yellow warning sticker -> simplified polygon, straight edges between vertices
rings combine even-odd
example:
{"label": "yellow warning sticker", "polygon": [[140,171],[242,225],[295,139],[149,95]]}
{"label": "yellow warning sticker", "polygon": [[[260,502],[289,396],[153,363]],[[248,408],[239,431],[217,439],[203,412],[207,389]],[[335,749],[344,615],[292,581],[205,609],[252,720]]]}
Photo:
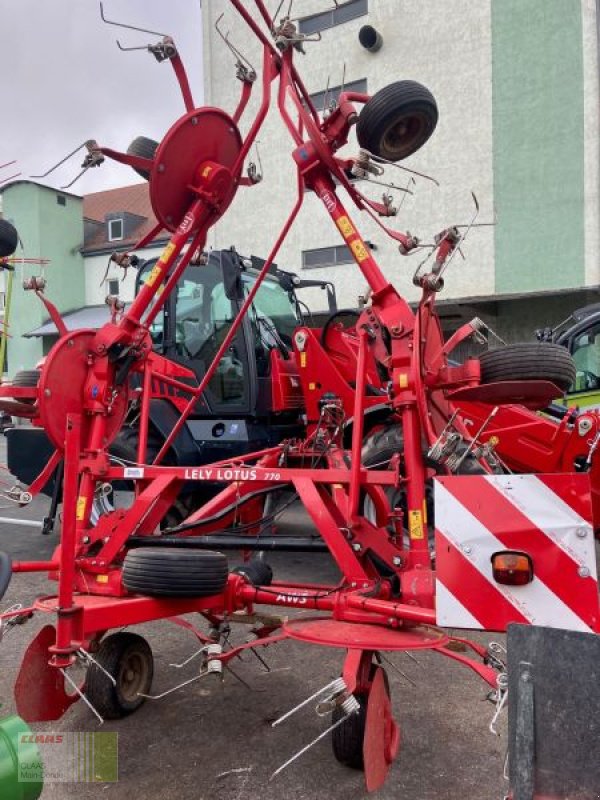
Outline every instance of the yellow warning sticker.
{"label": "yellow warning sticker", "polygon": [[337,219],[336,223],[341,233],[346,237],[348,237],[355,233],[355,229],[349,219],[346,215],[343,215]]}
{"label": "yellow warning sticker", "polygon": [[356,239],[350,243],[350,247],[358,261],[361,262],[369,258],[369,254],[367,249],[365,245],[361,239]]}
{"label": "yellow warning sticker", "polygon": [[424,524],[426,525],[428,520],[427,507],[427,502],[425,498],[423,501],[423,516]]}
{"label": "yellow warning sticker", "polygon": [[86,502],[86,498],[80,495],[77,500],[76,507],[76,519],[81,522],[84,519],[85,515]]}
{"label": "yellow warning sticker", "polygon": [[408,387],[408,374],[406,373],[401,373],[399,376],[399,387],[403,389]]}
{"label": "yellow warning sticker", "polygon": [[160,278],[161,272],[161,268],[157,263],[151,271],[148,276],[146,280],[146,285],[153,286],[156,281]]}
{"label": "yellow warning sticker", "polygon": [[107,584],[109,580],[109,576],[107,575],[97,575],[96,581],[103,584]]}
{"label": "yellow warning sticker", "polygon": [[307,355],[305,352],[301,352],[300,355],[300,367],[306,367],[307,361]]}
{"label": "yellow warning sticker", "polygon": [[165,248],[159,259],[158,264],[167,262],[171,255],[175,249],[175,246],[171,241]]}
{"label": "yellow warning sticker", "polygon": [[423,516],[421,510],[409,510],[409,535],[411,539],[424,539],[424,533]]}
{"label": "yellow warning sticker", "polygon": [[309,386],[308,387],[310,391],[312,391],[316,390],[316,384],[313,382],[309,382]]}

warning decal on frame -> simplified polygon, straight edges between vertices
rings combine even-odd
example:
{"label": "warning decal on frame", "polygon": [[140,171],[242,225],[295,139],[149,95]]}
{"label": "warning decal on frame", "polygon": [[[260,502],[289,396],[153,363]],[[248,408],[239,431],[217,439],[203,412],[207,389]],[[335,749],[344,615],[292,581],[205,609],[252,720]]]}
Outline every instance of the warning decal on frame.
{"label": "warning decal on frame", "polygon": [[85,515],[86,502],[86,498],[80,495],[77,500],[76,509],[76,517],[77,521],[81,521],[84,519]]}
{"label": "warning decal on frame", "polygon": [[336,223],[341,233],[346,237],[348,237],[355,233],[355,230],[352,224],[349,220],[347,216],[343,215],[337,219]]}
{"label": "warning decal on frame", "polygon": [[423,516],[421,510],[409,510],[409,535],[411,539],[424,539],[424,533]]}
{"label": "warning decal on frame", "polygon": [[358,261],[361,262],[369,258],[369,254],[367,249],[364,243],[360,239],[356,239],[350,243],[350,247]]}
{"label": "warning decal on frame", "polygon": [[161,268],[157,263],[150,272],[146,281],[146,286],[153,286],[160,277],[161,273]]}

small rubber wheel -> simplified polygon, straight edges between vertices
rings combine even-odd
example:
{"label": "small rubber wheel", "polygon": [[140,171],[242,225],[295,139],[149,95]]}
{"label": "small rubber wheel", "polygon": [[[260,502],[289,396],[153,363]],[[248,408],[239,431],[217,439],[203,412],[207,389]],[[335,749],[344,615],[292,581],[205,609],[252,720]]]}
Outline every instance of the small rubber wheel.
{"label": "small rubber wheel", "polygon": [[0,258],[8,257],[13,254],[17,248],[19,239],[17,230],[11,223],[6,220],[0,219]]}
{"label": "small rubber wheel", "polygon": [[38,385],[40,376],[40,370],[34,369],[36,370],[23,370],[16,373],[12,380],[12,385],[18,387],[35,387]]}
{"label": "small rubber wheel", "polygon": [[[38,385],[40,377],[40,370],[23,370],[16,373],[11,381],[13,386],[22,388],[26,387],[30,388]],[[19,398],[19,402],[26,404],[32,404],[36,401],[31,398]]]}
{"label": "small rubber wheel", "polygon": [[546,342],[522,343],[508,345],[483,353],[480,357],[482,383],[491,383],[505,381],[546,380],[552,382],[563,391],[567,391],[576,379],[576,367],[571,355],[563,346]]}
{"label": "small rubber wheel", "polygon": [[415,81],[405,80],[390,84],[374,94],[360,111],[356,131],[358,141],[361,147],[380,157],[393,162],[403,160],[421,148],[434,132],[438,119],[438,111],[435,99],[426,87]]}
{"label": "small rubber wheel", "polygon": [[205,597],[221,593],[227,584],[228,568],[226,556],[219,552],[209,551],[181,550],[177,548],[147,547],[129,551],[125,557],[122,574],[123,585],[131,592],[149,596]]}
{"label": "small rubber wheel", "polygon": [[[149,159],[153,160],[159,143],[147,137],[139,136],[132,141],[127,149],[127,154]],[[146,170],[133,167],[134,171],[146,180],[149,180],[150,172]]]}
{"label": "small rubber wheel", "polygon": [[[351,768],[360,770],[364,769],[363,745],[364,739],[368,695],[359,695],[355,697],[360,705],[360,709],[346,719],[347,720],[332,731],[332,746],[334,755],[337,761]],[[340,720],[345,714],[341,707],[336,707],[332,713],[332,725]]]}
{"label": "small rubber wheel", "polygon": [[146,699],[141,695],[149,693],[153,677],[153,658],[151,649],[144,637],[128,632],[118,632],[103,639],[97,652],[93,656],[95,661],[115,679],[116,686],[99,667],[93,664],[88,667],[85,685],[85,696],[104,719],[116,719],[124,717],[136,710]]}

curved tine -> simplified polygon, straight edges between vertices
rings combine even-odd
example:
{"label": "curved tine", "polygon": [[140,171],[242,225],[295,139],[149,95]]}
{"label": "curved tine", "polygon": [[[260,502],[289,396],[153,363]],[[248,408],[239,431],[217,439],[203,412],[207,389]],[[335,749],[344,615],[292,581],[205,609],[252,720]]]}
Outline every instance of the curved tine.
{"label": "curved tine", "polygon": [[43,174],[37,175],[31,175],[30,178],[43,178],[50,174],[64,163],[74,155],[85,146],[85,142],[84,142],[67,155],[56,164]]}
{"label": "curved tine", "polygon": [[112,25],[126,29],[142,32],[162,37],[166,36],[167,34],[162,33],[119,22],[112,20],[107,19],[104,13],[103,2],[100,2],[100,13],[102,21],[107,24]]}

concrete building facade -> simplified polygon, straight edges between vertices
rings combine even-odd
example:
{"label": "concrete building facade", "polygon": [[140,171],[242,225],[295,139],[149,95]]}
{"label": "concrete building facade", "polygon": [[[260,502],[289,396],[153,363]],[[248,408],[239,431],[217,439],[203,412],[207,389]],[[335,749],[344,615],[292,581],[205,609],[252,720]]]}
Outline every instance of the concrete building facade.
{"label": "concrete building facade", "polygon": [[[296,62],[310,93],[320,101],[327,86],[362,84],[370,94],[395,80],[414,79],[430,88],[439,105],[438,129],[426,145],[403,164],[437,178],[441,187],[417,178],[413,196],[395,193],[396,205],[403,204],[392,224],[427,241],[448,225],[468,222],[473,213],[472,191],[481,204],[480,222],[497,221],[495,226],[474,228],[464,246],[465,261],[455,258],[439,301],[450,328],[477,313],[509,340],[528,338],[534,327],[558,321],[576,307],[600,299],[598,8],[597,0],[352,0],[339,4],[339,12],[323,11],[332,5],[324,0],[303,0],[293,5],[293,16],[302,14],[301,30],[320,30],[321,42],[305,43],[306,56],[297,53]],[[295,173],[291,155],[293,143],[274,109],[261,132],[259,148],[265,178],[260,185],[240,191],[230,209],[212,232],[209,241],[214,248],[236,244],[239,250],[266,255],[294,202]],[[341,306],[354,306],[366,286],[357,266],[346,257],[332,258],[331,249],[342,242],[317,198],[310,193],[277,261],[293,270],[305,270],[322,259],[330,261],[309,274],[335,281]],[[223,9],[219,3],[203,3],[205,103],[234,111],[241,86],[235,79],[233,57],[213,28]],[[401,257],[394,243],[371,221],[348,206],[386,274],[411,301],[419,296],[411,281],[418,256]],[[257,68],[261,62],[260,46],[241,19],[228,9],[225,24],[235,45]],[[382,35],[383,47],[370,53],[359,44],[358,31],[368,23]],[[244,134],[259,102],[260,87],[258,81],[251,104],[240,123]],[[405,187],[409,176],[391,167],[385,177]],[[379,200],[382,188],[360,182],[361,192]],[[356,153],[358,146],[353,136],[343,153]],[[280,3],[270,0],[268,7],[272,12]]]}

